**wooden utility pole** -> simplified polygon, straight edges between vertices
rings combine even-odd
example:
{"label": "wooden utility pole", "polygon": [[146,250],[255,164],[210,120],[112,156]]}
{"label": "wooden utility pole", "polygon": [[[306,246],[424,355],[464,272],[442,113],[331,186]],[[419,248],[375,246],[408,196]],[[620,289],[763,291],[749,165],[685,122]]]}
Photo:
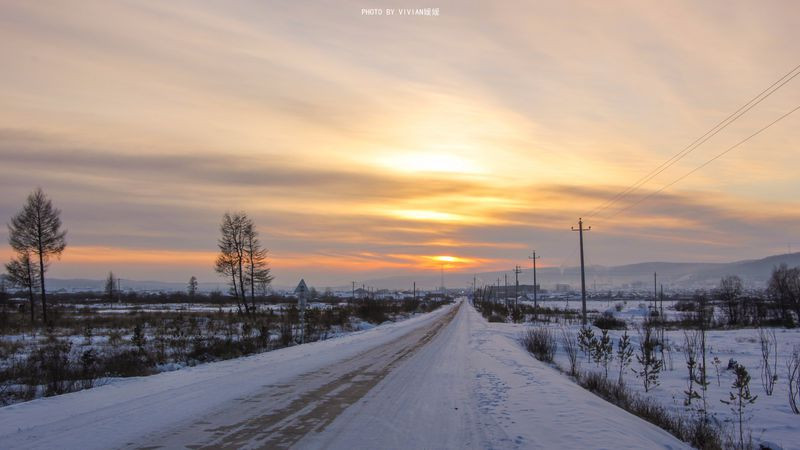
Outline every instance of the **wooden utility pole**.
{"label": "wooden utility pole", "polygon": [[473,290],[472,295],[473,301],[474,301],[476,293],[476,275],[474,275],[473,278]]}
{"label": "wooden utility pole", "polygon": [[443,300],[446,296],[446,289],[444,283],[444,277],[443,273],[444,269],[444,263],[442,263],[441,266],[441,289],[443,297]]}
{"label": "wooden utility pole", "polygon": [[508,286],[507,273],[504,273],[504,302],[507,307],[508,305]]}
{"label": "wooden utility pole", "polygon": [[572,231],[578,231],[579,233],[580,256],[581,268],[582,303],[582,321],[583,327],[587,325],[586,289],[585,282],[584,252],[583,239],[583,231],[591,231],[591,227],[585,228],[583,227],[582,218],[579,218],[579,227],[576,229],[575,227],[571,227]]}
{"label": "wooden utility pole", "polygon": [[658,299],[657,280],[657,274],[658,273],[654,272],[654,279],[653,277],[654,283],[654,290],[653,307],[653,311],[658,312],[658,305],[657,303]]}
{"label": "wooden utility pole", "polygon": [[[532,260],[533,269],[534,291],[534,304],[535,312],[538,308],[538,286],[536,270],[536,260],[541,258],[541,256],[536,257],[536,251],[532,251],[532,256],[527,257]],[[535,314],[539,314],[536,311]]]}
{"label": "wooden utility pole", "polygon": [[515,295],[514,308],[516,309],[518,306],[518,302],[519,294],[518,296],[519,285],[519,281],[518,276],[521,272],[521,269],[519,265],[516,265],[514,269],[515,279]]}

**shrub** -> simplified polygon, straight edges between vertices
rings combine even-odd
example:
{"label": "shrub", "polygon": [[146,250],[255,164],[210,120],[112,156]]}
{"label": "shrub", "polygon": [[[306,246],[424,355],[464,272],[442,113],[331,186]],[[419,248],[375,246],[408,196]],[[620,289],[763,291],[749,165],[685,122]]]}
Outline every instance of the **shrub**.
{"label": "shrub", "polygon": [[521,340],[525,348],[539,360],[546,362],[553,362],[554,357],[557,349],[557,344],[555,334],[548,328],[544,327],[530,328],[524,333]]}
{"label": "shrub", "polygon": [[143,355],[137,350],[126,350],[106,356],[101,362],[102,366],[101,369],[106,376],[127,377],[148,375],[152,373],[155,363],[147,355]]}
{"label": "shrub", "polygon": [[674,307],[676,311],[685,312],[692,312],[696,310],[696,305],[694,301],[690,300],[680,300],[675,303]]}
{"label": "shrub", "polygon": [[612,329],[619,330],[623,330],[627,329],[627,325],[625,320],[617,318],[610,312],[606,311],[600,316],[596,318],[593,323],[598,328],[607,330]]}
{"label": "shrub", "polygon": [[577,378],[581,386],[602,398],[651,423],[658,426],[684,441],[699,449],[719,450],[723,449],[723,431],[716,424],[699,417],[688,418],[673,414],[666,408],[650,397],[644,397],[636,394],[623,384],[616,383],[609,380],[600,373],[588,372]]}

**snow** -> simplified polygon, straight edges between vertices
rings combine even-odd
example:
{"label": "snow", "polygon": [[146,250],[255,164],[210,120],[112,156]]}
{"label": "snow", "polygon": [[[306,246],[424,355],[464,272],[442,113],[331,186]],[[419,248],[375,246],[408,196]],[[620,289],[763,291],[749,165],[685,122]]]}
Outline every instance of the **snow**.
{"label": "snow", "polygon": [[404,364],[396,369],[359,401],[349,408],[321,432],[309,434],[297,444],[302,448],[351,448],[356,441],[359,448],[630,448],[687,448],[684,444],[662,430],[602,400],[566,379],[556,370],[532,358],[517,342],[517,334],[488,323],[470,306],[464,303],[454,322]]}
{"label": "snow", "polygon": [[[186,444],[174,440],[194,435],[194,428],[218,430],[235,416],[253,415],[238,428],[258,428],[259,421],[277,415],[287,422],[299,417],[336,396],[335,390],[320,398],[315,397],[292,414],[269,409],[280,405],[282,394],[294,404],[316,391],[302,386],[335,377],[337,368],[362,370],[362,376],[349,379],[336,389],[351,390],[371,376],[376,382],[340,411],[318,422],[294,444],[303,448],[517,448],[544,447],[567,448],[685,448],[683,444],[662,430],[602,400],[571,382],[556,370],[532,358],[519,346],[515,329],[486,323],[473,308],[463,301],[428,314],[335,338],[234,360],[212,363],[147,377],[124,379],[93,389],[0,408],[0,441],[4,448],[103,448],[133,446],[149,443]],[[459,308],[452,321],[434,334],[431,330],[446,320],[454,308]],[[370,371],[382,361],[390,361],[380,378]]]}
{"label": "snow", "polygon": [[[746,408],[752,437],[756,444],[776,443],[783,449],[800,449],[800,434],[797,427],[799,417],[792,412],[788,404],[788,389],[786,377],[786,359],[790,356],[794,346],[800,345],[800,329],[775,329],[778,346],[777,380],[772,396],[767,396],[760,379],[761,354],[757,328],[707,331],[707,348],[708,380],[707,405],[712,416],[726,425],[729,431],[733,431],[732,415],[729,406],[721,403],[719,399],[727,399],[734,377],[733,370],[726,370],[729,360],[733,359],[746,367],[751,377],[750,388],[753,395],[758,395],[756,402]],[[659,375],[659,385],[646,394],[656,399],[664,406],[679,414],[692,414],[693,410],[684,407],[684,392],[687,388],[688,373],[682,349],[684,342],[684,330],[667,330],[665,335],[672,348],[665,363],[665,368]],[[636,350],[640,339],[635,325],[641,323],[648,310],[640,308],[637,302],[629,302],[621,312],[614,311],[614,316],[625,319],[629,324],[628,334]],[[581,327],[578,323],[567,324],[544,324],[554,328],[558,339],[558,350],[554,361],[565,370],[570,366],[561,342],[561,329],[566,329],[576,336]],[[629,387],[643,395],[645,394],[643,384],[631,370],[627,369],[624,373],[625,382]],[[499,332],[518,335],[531,325],[492,323]],[[582,370],[603,371],[593,362],[588,361],[583,353],[579,352],[579,359]],[[624,331],[618,330],[609,330],[616,353],[617,341]],[[617,380],[619,367],[616,360],[609,367],[609,376]],[[665,315],[675,317],[681,314],[665,301]],[[721,362],[719,383],[712,360],[716,356]],[[639,366],[634,356],[631,367],[635,369]],[[599,335],[600,330],[594,326],[595,335]],[[599,306],[599,302],[587,306]]]}

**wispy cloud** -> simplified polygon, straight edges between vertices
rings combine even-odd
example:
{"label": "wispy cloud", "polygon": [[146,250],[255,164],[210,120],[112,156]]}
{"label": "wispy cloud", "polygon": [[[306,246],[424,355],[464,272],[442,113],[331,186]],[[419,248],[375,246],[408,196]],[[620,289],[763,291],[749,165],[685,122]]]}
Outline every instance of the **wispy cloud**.
{"label": "wispy cloud", "polygon": [[[363,18],[359,2],[175,2],[166,3],[82,2],[80,6],[12,1],[0,5],[0,157],[0,216],[9,220],[31,188],[41,184],[63,209],[71,246],[53,274],[101,277],[104,265],[120,266],[146,277],[214,276],[200,261],[214,252],[219,216],[226,210],[246,209],[259,223],[281,282],[315,271],[326,283],[361,275],[427,270],[428,257],[458,257],[464,270],[507,268],[526,260],[528,249],[535,246],[550,265],[561,265],[575,246],[569,226],[696,138],[797,63],[794,36],[800,11],[794,2],[766,2],[756,12],[748,2],[651,4],[630,1],[613,8],[593,2],[473,4],[444,1],[438,19]],[[592,216],[591,255],[595,262],[620,263],[649,259],[720,260],[783,249],[777,242],[792,239],[797,208],[796,152],[789,151],[800,139],[795,117],[686,181],[623,212]],[[796,104],[800,82],[789,86],[621,204],[635,202]],[[160,261],[156,270],[134,262],[148,256]],[[128,255],[130,261],[106,259],[111,254]]]}

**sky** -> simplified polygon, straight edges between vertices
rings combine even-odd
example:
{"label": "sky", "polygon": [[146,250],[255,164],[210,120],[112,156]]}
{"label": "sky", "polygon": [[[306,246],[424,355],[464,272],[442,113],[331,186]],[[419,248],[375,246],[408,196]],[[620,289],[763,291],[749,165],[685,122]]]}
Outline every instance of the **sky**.
{"label": "sky", "polygon": [[[800,75],[679,162],[611,207],[590,213],[678,152],[800,63],[800,4],[793,1],[634,1],[492,2],[290,1],[160,2],[126,1],[34,2],[0,0],[0,221],[8,223],[33,189],[41,186],[61,211],[69,247],[50,267],[49,277],[102,279],[109,270],[129,279],[179,281],[195,275],[202,281],[219,281],[213,270],[220,218],[227,211],[246,211],[256,222],[278,285],[294,285],[301,276],[316,286],[337,286],[371,278],[453,271],[466,273],[527,267],[533,249],[544,267],[578,265],[576,220],[587,217],[586,254],[588,264],[612,265],[648,261],[732,261],[800,250],[799,152],[800,112],[789,116],[736,149],[663,191],[658,190],[800,104]],[[387,14],[386,8],[438,8],[438,16]],[[363,14],[363,8],[380,8],[384,15]],[[4,245],[0,257],[7,261],[13,253]]]}

